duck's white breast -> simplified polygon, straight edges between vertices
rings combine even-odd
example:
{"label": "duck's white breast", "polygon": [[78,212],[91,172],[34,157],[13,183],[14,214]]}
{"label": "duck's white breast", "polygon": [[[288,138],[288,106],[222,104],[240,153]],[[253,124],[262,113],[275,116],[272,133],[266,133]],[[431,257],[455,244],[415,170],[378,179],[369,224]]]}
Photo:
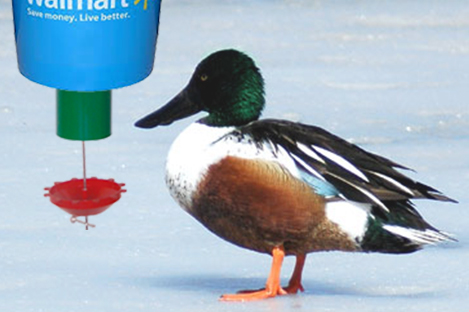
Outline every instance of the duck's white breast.
{"label": "duck's white breast", "polygon": [[210,127],[200,123],[196,122],[187,127],[176,139],[171,146],[168,156],[166,166],[166,182],[171,194],[185,210],[190,209],[192,195],[196,190],[197,185],[210,165],[224,157],[226,152],[219,148],[213,148],[212,143],[217,141],[221,137],[233,130],[233,127]]}

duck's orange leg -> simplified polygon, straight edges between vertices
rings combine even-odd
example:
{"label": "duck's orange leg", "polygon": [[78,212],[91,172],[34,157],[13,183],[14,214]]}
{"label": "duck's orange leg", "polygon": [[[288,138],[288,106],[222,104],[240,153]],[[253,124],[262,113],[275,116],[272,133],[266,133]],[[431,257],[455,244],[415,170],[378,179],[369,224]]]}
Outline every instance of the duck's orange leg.
{"label": "duck's orange leg", "polygon": [[248,301],[264,299],[277,296],[278,295],[284,295],[288,293],[280,286],[280,274],[281,268],[285,254],[283,247],[275,247],[272,252],[273,259],[271,269],[269,276],[267,280],[265,289],[263,289],[256,291],[247,291],[235,294],[226,294],[220,297],[220,301]]}
{"label": "duck's orange leg", "polygon": [[305,263],[306,255],[302,254],[296,256],[296,262],[294,270],[289,282],[288,286],[283,289],[289,294],[295,294],[299,291],[303,292],[305,290],[304,289],[301,283],[302,275],[303,268]]}

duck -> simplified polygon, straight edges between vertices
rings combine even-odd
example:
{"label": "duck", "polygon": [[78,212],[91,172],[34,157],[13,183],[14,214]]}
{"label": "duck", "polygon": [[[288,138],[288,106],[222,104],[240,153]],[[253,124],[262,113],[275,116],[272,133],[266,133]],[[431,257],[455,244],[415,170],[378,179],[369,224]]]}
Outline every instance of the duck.
{"label": "duck", "polygon": [[[181,207],[215,235],[237,246],[272,256],[272,265],[264,288],[222,295],[221,301],[250,301],[303,292],[302,274],[307,254],[320,251],[373,252],[396,254],[412,253],[427,245],[456,240],[453,236],[430,225],[415,208],[413,199],[425,199],[448,202],[456,202],[436,189],[408,177],[402,171],[410,169],[387,158],[367,151],[319,127],[286,120],[260,118],[265,105],[264,79],[253,59],[245,53],[234,49],[224,49],[210,54],[198,64],[187,85],[164,106],[137,121],[134,126],[145,129],[168,125],[203,111],[207,114],[191,124],[179,134],[170,147],[166,164],[166,183],[171,195]],[[290,280],[286,286],[282,286],[280,280],[282,264],[286,256],[294,256],[296,261]]]}

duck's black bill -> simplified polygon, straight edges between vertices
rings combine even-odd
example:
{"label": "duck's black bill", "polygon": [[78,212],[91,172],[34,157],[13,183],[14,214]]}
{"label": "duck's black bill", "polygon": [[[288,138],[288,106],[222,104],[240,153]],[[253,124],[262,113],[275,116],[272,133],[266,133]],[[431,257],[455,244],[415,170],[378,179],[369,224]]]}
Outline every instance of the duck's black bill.
{"label": "duck's black bill", "polygon": [[185,118],[195,114],[201,111],[201,108],[192,101],[191,101],[187,93],[185,88],[163,107],[139,120],[135,124],[135,126],[141,128],[152,128],[156,127],[160,125],[168,125],[177,120]]}

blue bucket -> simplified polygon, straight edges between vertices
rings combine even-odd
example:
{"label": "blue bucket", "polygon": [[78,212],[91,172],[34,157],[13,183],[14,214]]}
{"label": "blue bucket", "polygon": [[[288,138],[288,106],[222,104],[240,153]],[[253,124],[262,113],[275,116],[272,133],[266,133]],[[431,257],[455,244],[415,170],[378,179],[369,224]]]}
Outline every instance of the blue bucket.
{"label": "blue bucket", "polygon": [[152,72],[157,38],[161,0],[13,0],[15,35],[20,73],[29,79],[40,84],[58,89],[76,91],[102,91],[127,86],[145,79]]}

